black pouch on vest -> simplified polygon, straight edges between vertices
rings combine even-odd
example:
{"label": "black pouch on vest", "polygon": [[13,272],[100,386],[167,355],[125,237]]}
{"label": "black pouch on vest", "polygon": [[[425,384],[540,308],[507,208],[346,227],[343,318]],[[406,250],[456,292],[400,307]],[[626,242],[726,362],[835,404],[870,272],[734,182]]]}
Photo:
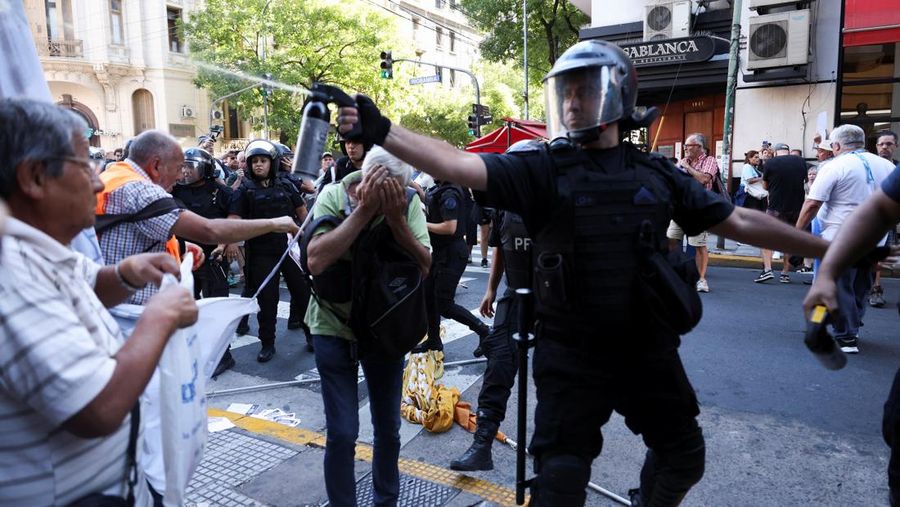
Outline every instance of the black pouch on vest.
{"label": "black pouch on vest", "polygon": [[658,323],[680,335],[687,333],[698,324],[702,316],[702,304],[695,287],[699,277],[694,260],[686,257],[678,250],[672,251],[665,255],[656,248],[655,233],[651,222],[646,220],[641,225],[639,244],[640,259],[638,280],[640,285],[640,294],[645,306]]}
{"label": "black pouch on vest", "polygon": [[553,307],[564,307],[568,302],[565,282],[566,276],[565,260],[562,254],[558,253],[542,252],[537,257],[534,270],[534,285],[538,294],[538,300],[543,304]]}

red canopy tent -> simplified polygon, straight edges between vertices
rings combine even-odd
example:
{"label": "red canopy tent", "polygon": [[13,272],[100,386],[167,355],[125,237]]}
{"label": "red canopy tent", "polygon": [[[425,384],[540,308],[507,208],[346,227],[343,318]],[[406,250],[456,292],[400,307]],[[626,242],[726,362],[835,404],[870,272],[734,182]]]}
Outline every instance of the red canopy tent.
{"label": "red canopy tent", "polygon": [[503,126],[467,144],[466,151],[475,152],[503,153],[509,146],[521,140],[534,139],[547,139],[546,126],[540,122],[508,118],[503,118]]}

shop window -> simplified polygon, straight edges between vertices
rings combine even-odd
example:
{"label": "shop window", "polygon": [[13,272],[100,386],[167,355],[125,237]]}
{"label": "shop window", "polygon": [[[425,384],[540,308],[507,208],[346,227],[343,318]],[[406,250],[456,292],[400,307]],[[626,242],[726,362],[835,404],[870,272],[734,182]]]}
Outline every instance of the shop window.
{"label": "shop window", "polygon": [[900,68],[895,61],[900,43],[891,43],[863,46],[843,47],[843,59],[840,96],[840,116],[838,124],[849,123],[857,125],[867,132],[867,149],[874,151],[876,132],[886,129],[897,131],[900,127]]}
{"label": "shop window", "polygon": [[171,7],[167,7],[167,19],[169,46],[171,52],[181,53],[184,52],[184,47],[183,36],[179,23],[181,19],[181,9]]}
{"label": "shop window", "polygon": [[111,43],[115,45],[121,45],[124,43],[123,30],[122,0],[110,0],[110,14],[111,36]]}

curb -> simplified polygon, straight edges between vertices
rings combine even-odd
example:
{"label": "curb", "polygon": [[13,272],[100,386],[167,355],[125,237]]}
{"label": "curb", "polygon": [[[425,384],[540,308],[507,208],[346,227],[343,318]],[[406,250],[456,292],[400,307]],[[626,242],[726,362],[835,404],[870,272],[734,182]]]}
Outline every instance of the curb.
{"label": "curb", "polygon": [[713,253],[711,252],[709,256],[709,266],[720,266],[745,268],[762,269],[762,259],[759,257],[755,257]]}

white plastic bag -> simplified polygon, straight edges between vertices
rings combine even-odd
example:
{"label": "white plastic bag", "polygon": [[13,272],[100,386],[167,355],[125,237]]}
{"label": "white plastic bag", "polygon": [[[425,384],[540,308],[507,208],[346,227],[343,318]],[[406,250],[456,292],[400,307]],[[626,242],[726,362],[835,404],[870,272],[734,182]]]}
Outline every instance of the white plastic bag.
{"label": "white plastic bag", "polygon": [[[166,483],[164,502],[166,506],[178,507],[184,504],[184,494],[194,470],[201,460],[207,437],[206,377],[202,372],[202,355],[194,326],[180,329],[168,340],[159,363],[160,385],[160,424]],[[181,264],[181,286],[193,293],[192,254],[188,253]],[[179,283],[172,275],[165,275],[161,285],[161,290],[170,285]]]}

